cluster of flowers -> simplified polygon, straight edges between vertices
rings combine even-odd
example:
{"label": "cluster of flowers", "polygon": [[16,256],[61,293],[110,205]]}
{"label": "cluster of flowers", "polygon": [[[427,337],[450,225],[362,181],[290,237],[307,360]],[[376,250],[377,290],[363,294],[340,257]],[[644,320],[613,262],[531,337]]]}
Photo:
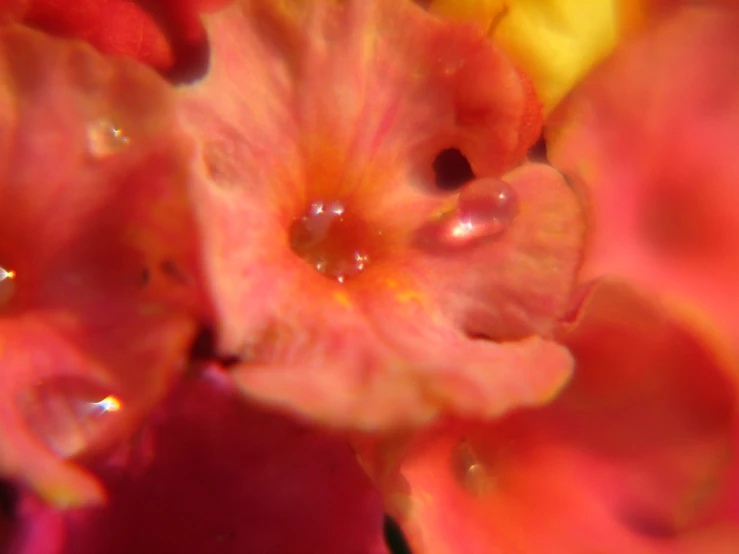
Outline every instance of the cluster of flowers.
{"label": "cluster of flowers", "polygon": [[731,554],[739,548],[739,303],[739,222],[733,200],[739,180],[739,5],[732,0],[506,0],[5,0],[0,2],[0,473],[0,551],[15,554],[388,553],[383,527],[386,512],[399,524],[415,554]]}

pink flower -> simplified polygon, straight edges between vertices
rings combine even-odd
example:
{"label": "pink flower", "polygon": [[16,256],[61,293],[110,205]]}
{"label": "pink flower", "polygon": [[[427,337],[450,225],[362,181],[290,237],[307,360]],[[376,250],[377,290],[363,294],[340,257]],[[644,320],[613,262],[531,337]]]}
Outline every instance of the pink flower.
{"label": "pink flower", "polygon": [[[204,270],[214,308],[213,318],[219,354],[239,358],[232,372],[246,396],[334,425],[374,429],[426,422],[441,412],[487,416],[548,400],[567,379],[572,362],[564,349],[547,338],[567,304],[578,262],[583,230],[578,202],[555,171],[539,164],[515,168],[538,133],[538,104],[532,104],[529,85],[508,59],[471,27],[437,20],[412,4],[392,1],[334,3],[321,1],[275,3],[258,1],[236,3],[207,21],[213,54],[208,75],[196,85],[180,88],[178,107],[184,126],[196,140],[198,151],[191,191],[201,231]],[[445,182],[445,157],[457,157],[470,166],[462,181]]]}
{"label": "pink flower", "polygon": [[[53,1],[24,6],[11,16],[63,35],[88,37],[98,50],[135,56],[164,72],[178,68],[180,46],[195,45],[211,54],[200,80],[176,87],[143,65],[23,28],[9,27],[0,32],[0,326],[0,475],[20,490],[13,523],[0,520],[0,545],[13,554],[260,552],[383,553],[382,511],[387,508],[404,529],[417,553],[686,554],[733,552],[739,539],[737,389],[736,216],[739,15],[732,3],[686,7],[616,53],[582,83],[547,124],[551,159],[573,182],[569,186],[556,168],[525,159],[542,128],[541,107],[526,76],[475,27],[436,19],[411,2],[392,0],[241,0],[199,21],[205,3],[85,2],[95,13],[56,21]],[[128,14],[119,43],[104,32],[119,9]]]}
{"label": "pink flower", "polygon": [[[0,253],[5,298],[0,470],[58,508],[101,502],[106,506],[61,514],[26,494],[19,510],[27,518],[12,540],[18,552],[160,548],[206,550],[243,516],[256,519],[271,501],[278,516],[231,540],[228,548],[279,552],[315,541],[318,550],[381,552],[378,497],[356,470],[343,439],[312,433],[308,445],[294,436],[300,426],[236,402],[234,393],[318,423],[347,430],[384,430],[425,423],[444,413],[482,417],[548,402],[569,378],[573,359],[551,334],[568,307],[584,237],[580,206],[560,175],[548,165],[521,163],[540,130],[539,105],[526,78],[490,43],[466,26],[438,21],[411,3],[244,0],[206,19],[212,57],[203,81],[175,90],[145,67],[26,30],[6,29],[0,38],[0,68],[6,76],[1,97],[2,219],[7,240]],[[176,380],[203,367],[188,358],[197,325],[213,328],[216,359],[236,361],[214,384],[181,384],[153,420],[146,421]],[[282,529],[306,517],[306,509],[286,512],[296,496],[280,493],[283,471],[294,477],[293,490],[307,480],[322,486],[304,489],[321,507],[313,515],[326,526],[282,537]],[[153,509],[182,501],[182,511],[154,525],[131,514],[139,502]],[[367,510],[347,517],[345,534],[336,536],[330,523],[351,502],[366,502]],[[232,510],[208,497],[208,482],[227,490],[245,503]],[[190,437],[205,455],[198,465],[181,464]],[[245,451],[229,451],[239,429],[275,426],[243,437]],[[183,474],[198,479],[187,502],[176,497]],[[344,468],[330,495],[324,491],[326,466]],[[219,420],[225,434],[213,443],[203,430]],[[295,466],[295,458],[315,455],[316,466]],[[254,444],[264,444],[264,457],[250,455]],[[208,518],[184,512],[209,509]],[[259,474],[263,467],[275,469],[276,476]]]}
{"label": "pink flower", "polygon": [[565,320],[559,337],[573,355],[577,366],[571,381],[547,407],[514,411],[495,421],[453,419],[414,437],[366,438],[361,442],[365,466],[369,468],[418,552],[438,554],[456,552],[588,554],[598,552],[654,554],[734,552],[739,540],[739,430],[737,412],[736,223],[734,199],[738,174],[734,149],[737,142],[737,33],[739,16],[734,5],[688,6],[618,52],[579,87],[557,116],[548,122],[552,161],[567,173],[589,210],[591,235],[583,275],[592,280],[570,322]]}
{"label": "pink flower", "polygon": [[739,141],[739,59],[739,13],[733,4],[686,6],[634,42],[626,45],[580,85],[548,125],[551,159],[568,174],[588,209],[590,234],[583,278],[591,281],[582,292],[582,302],[557,336],[574,356],[576,367],[572,380],[548,406],[514,411],[496,420],[452,419],[412,436],[364,437],[358,442],[363,460],[418,553],[590,554],[596,552],[659,554],[733,553],[739,543],[739,423],[737,419],[737,240],[736,195],[739,172],[734,151]]}

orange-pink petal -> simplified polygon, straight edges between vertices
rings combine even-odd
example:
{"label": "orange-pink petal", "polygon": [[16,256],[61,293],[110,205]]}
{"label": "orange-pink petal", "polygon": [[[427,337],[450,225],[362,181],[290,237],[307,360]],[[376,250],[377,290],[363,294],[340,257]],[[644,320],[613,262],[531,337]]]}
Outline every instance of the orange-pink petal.
{"label": "orange-pink petal", "polygon": [[[509,552],[519,553],[588,554],[599,551],[650,553],[696,552],[699,545],[724,553],[734,542],[739,524],[729,510],[718,510],[723,491],[730,485],[730,467],[737,462],[736,382],[725,371],[724,361],[688,324],[674,318],[652,299],[616,283],[599,284],[586,299],[581,316],[564,337],[579,365],[570,386],[546,408],[516,412],[496,422],[468,421],[450,422],[413,439],[389,444],[387,452],[369,450],[365,460],[410,539],[415,552],[422,554]],[[358,441],[361,454],[367,447]]]}
{"label": "orange-pink petal", "polygon": [[739,263],[735,254],[739,247],[739,219],[737,215],[739,161],[734,151],[739,138],[739,37],[739,12],[735,4],[718,2],[684,6],[671,17],[623,49],[588,78],[551,122],[551,160],[570,176],[590,206],[592,235],[585,276],[619,275],[656,290],[721,325],[734,341],[739,337],[739,311],[735,291],[739,276]]}
{"label": "orange-pink petal", "polygon": [[[219,353],[240,359],[235,375],[248,395],[334,424],[376,428],[426,421],[445,409],[496,415],[517,405],[545,403],[569,377],[571,362],[565,350],[545,338],[497,344],[486,339],[516,340],[548,333],[566,307],[579,261],[583,229],[578,202],[558,172],[539,165],[506,172],[521,162],[540,127],[528,81],[503,54],[470,26],[436,20],[412,3],[351,1],[338,4],[322,0],[276,3],[256,0],[239,2],[208,20],[213,54],[209,73],[203,81],[180,89],[180,114],[199,147],[192,192],[201,228],[208,285],[215,304],[214,325]],[[456,149],[466,158],[475,179],[458,190],[446,190],[434,182],[433,159],[445,149]],[[491,218],[482,236],[457,241],[451,220],[467,209]],[[348,277],[325,267],[353,250],[361,265]],[[342,230],[327,240],[333,216]],[[500,187],[512,190],[510,214]],[[464,397],[474,393],[476,399],[465,406]]]}

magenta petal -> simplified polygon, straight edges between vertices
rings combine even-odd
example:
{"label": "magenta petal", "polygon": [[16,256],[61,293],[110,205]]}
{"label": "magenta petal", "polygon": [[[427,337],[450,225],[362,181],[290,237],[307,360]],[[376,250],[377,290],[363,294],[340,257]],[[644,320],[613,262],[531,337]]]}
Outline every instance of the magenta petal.
{"label": "magenta petal", "polygon": [[71,511],[65,517],[56,511],[56,519],[46,510],[29,517],[14,554],[41,554],[42,550],[30,548],[41,540],[37,533],[60,532],[58,519],[63,519],[64,548],[43,554],[220,553],[298,554],[306,551],[329,554],[386,554],[382,529],[383,515],[381,499],[360,469],[348,444],[339,438],[313,431],[287,419],[251,408],[218,377],[210,374],[177,388],[146,432],[146,436],[126,457],[125,463],[112,461],[96,471],[110,490],[108,506]]}

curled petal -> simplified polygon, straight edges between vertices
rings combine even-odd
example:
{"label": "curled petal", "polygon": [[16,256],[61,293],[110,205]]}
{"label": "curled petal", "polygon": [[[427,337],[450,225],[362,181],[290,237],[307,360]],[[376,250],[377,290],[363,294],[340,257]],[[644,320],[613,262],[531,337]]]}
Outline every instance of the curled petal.
{"label": "curled petal", "polygon": [[[378,430],[426,423],[442,413],[469,414],[487,416],[497,415],[522,405],[537,405],[547,403],[567,381],[573,363],[565,348],[536,337],[515,343],[497,344],[482,340],[470,340],[454,330],[419,323],[416,306],[392,306],[393,301],[374,300],[387,309],[390,305],[394,310],[394,319],[381,329],[370,327],[360,314],[347,310],[345,317],[339,317],[339,310],[331,314],[331,321],[313,322],[306,318],[300,319],[301,327],[270,329],[268,341],[262,341],[260,347],[271,352],[258,351],[256,360],[234,367],[235,378],[246,394],[261,401],[320,420],[324,424],[368,430]],[[259,363],[262,357],[289,360],[282,363]]]}
{"label": "curled petal", "polygon": [[[503,182],[472,182],[459,198],[457,212],[434,221],[428,221],[417,242],[421,255],[409,257],[408,263],[423,280],[419,288],[433,292],[440,298],[445,312],[470,334],[503,339],[535,333],[546,335],[551,333],[553,324],[567,309],[579,266],[585,231],[579,202],[558,172],[542,164],[526,164],[501,177]],[[482,237],[477,238],[475,226],[479,227]],[[454,228],[446,228],[450,219]],[[500,206],[501,201],[514,206]]]}
{"label": "curled petal", "polygon": [[656,12],[659,2],[655,0],[592,0],[586,3],[575,0],[432,0],[429,4],[430,11],[441,16],[472,21],[483,29],[515,59],[531,78],[548,114],[588,72],[611,53],[624,39],[643,26],[646,20]]}
{"label": "curled petal", "polygon": [[685,322],[673,317],[653,300],[617,283],[601,283],[590,292],[579,318],[562,338],[574,354],[578,370],[567,389],[545,408],[515,412],[496,422],[455,421],[415,438],[387,443],[385,448],[357,443],[367,467],[373,473],[409,536],[416,553],[541,552],[584,554],[597,551],[604,545],[615,552],[660,553],[696,552],[699,545],[722,553],[736,537],[737,523],[730,511],[718,509],[739,452],[736,436],[736,384],[725,359]]}

